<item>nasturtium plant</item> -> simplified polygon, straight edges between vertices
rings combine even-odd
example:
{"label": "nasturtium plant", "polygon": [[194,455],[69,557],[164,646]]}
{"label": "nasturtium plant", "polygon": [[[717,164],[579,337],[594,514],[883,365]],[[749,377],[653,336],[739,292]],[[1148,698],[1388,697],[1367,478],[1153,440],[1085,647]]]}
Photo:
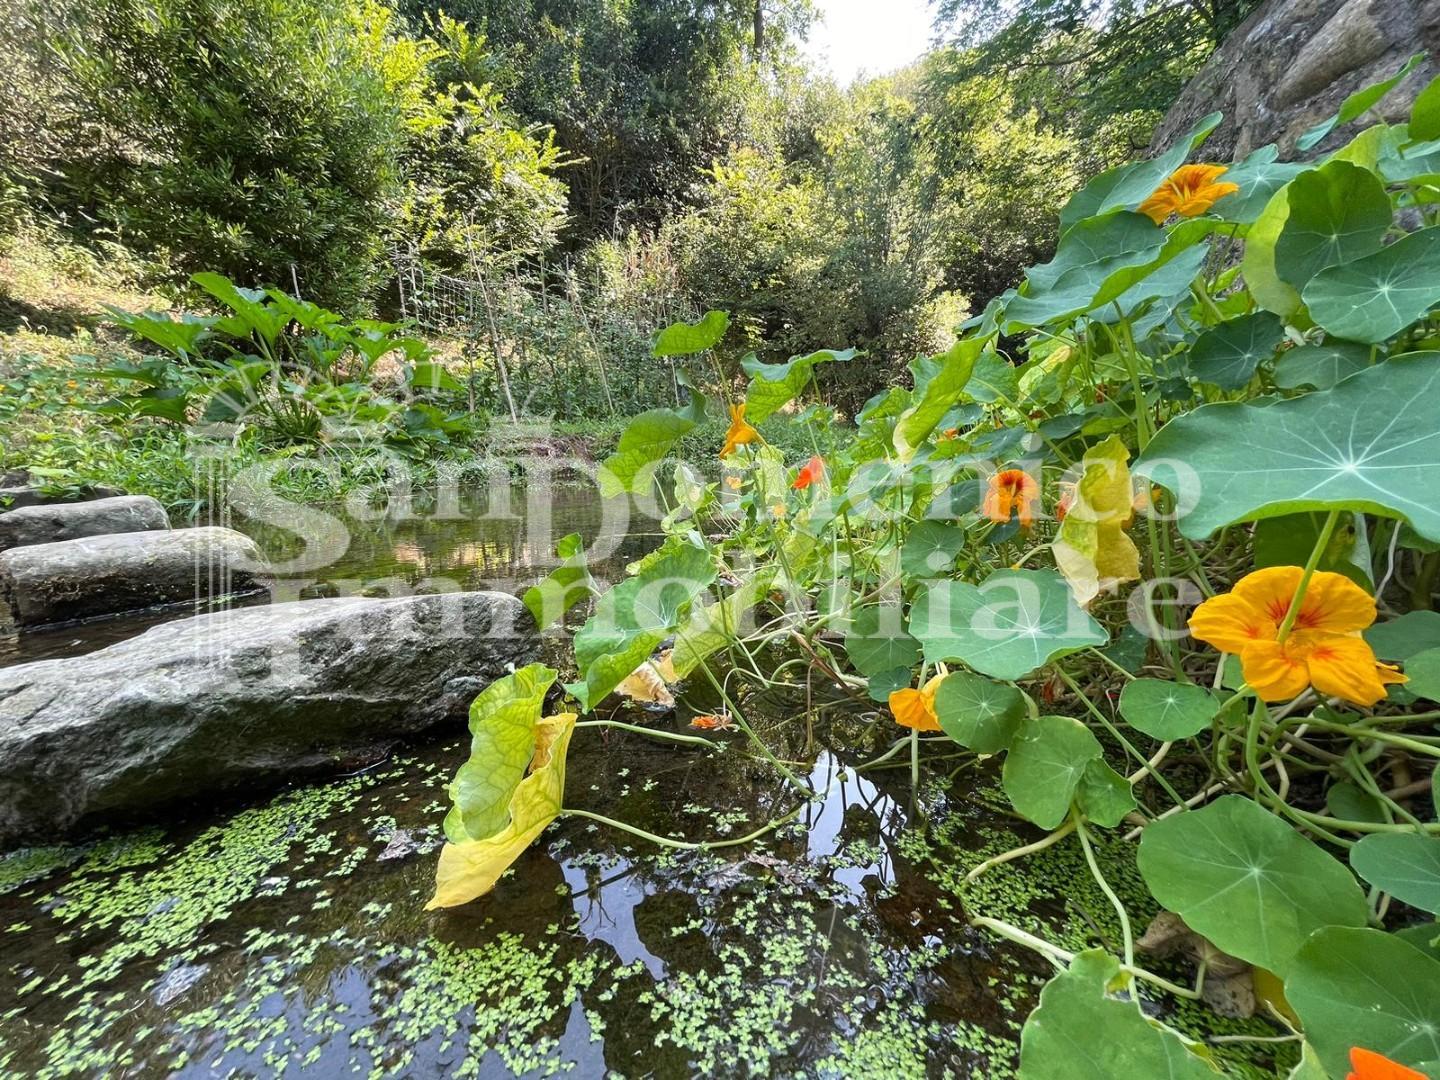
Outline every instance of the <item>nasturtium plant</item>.
{"label": "nasturtium plant", "polygon": [[1017,679],[1028,675],[1051,660],[1087,647],[1102,645],[1109,639],[1101,625],[1079,608],[1062,578],[1052,571],[1001,570],[993,574],[978,586],[945,578],[927,586],[911,607],[909,631],[921,644],[927,662],[961,661],[978,672],[1000,679]]}
{"label": "nasturtium plant", "polygon": [[678,322],[657,332],[652,340],[652,355],[658,358],[688,355],[705,351],[714,347],[721,341],[729,327],[730,317],[728,312],[713,310],[708,312],[697,323]]}
{"label": "nasturtium plant", "polygon": [[1347,1074],[1350,1048],[1360,1046],[1434,1077],[1440,1062],[1440,960],[1396,935],[1364,927],[1332,925],[1319,928],[1301,947],[1285,986],[1286,997],[1303,1023],[1306,1036],[1333,1077]]}
{"label": "nasturtium plant", "polygon": [[1262,311],[1242,316],[1220,324],[1201,335],[1189,349],[1188,361],[1191,372],[1200,381],[1213,384],[1224,390],[1238,390],[1247,385],[1262,362],[1272,357],[1285,335],[1283,323],[1271,313]]}
{"label": "nasturtium plant", "polygon": [[1139,678],[1127,683],[1120,694],[1119,711],[1128,724],[1144,734],[1163,742],[1190,738],[1209,728],[1221,705],[1211,692],[1200,686],[1161,679]]}
{"label": "nasturtium plant", "polygon": [[1283,820],[1247,798],[1231,794],[1201,809],[1153,822],[1142,834],[1138,857],[1140,871],[1155,899],[1224,951],[1286,978],[1293,968],[1297,954],[1311,932],[1324,927],[1365,926],[1368,915],[1364,894],[1343,864],[1295,831]]}
{"label": "nasturtium plant", "polygon": [[1221,403],[1203,406],[1168,423],[1149,444],[1135,465],[1135,473],[1173,490],[1178,504],[1180,531],[1189,538],[1203,539],[1227,524],[1300,511],[1344,509],[1404,518],[1423,537],[1440,540],[1440,510],[1420,493],[1440,488],[1440,354],[1402,357],[1368,369],[1328,389],[1269,404]]}
{"label": "nasturtium plant", "polygon": [[1012,685],[992,680],[964,671],[949,673],[938,689],[934,703],[941,728],[949,737],[968,749],[984,754],[996,754],[1008,748],[1026,713],[1025,697]]}
{"label": "nasturtium plant", "polygon": [[1066,970],[1049,982],[1042,993],[1038,1008],[1028,1017],[1021,1035],[1021,1080],[1116,1080],[1125,1076],[1153,1080],[1212,1080],[1218,1074],[1209,1061],[1190,1051],[1179,1034],[1145,1015],[1135,995],[1134,979],[1123,975],[1119,961],[1099,950],[1089,950],[1074,957]]}
{"label": "nasturtium plant", "polygon": [[1087,607],[1101,591],[1140,577],[1139,551],[1126,532],[1134,518],[1134,498],[1128,463],[1130,454],[1120,437],[1112,436],[1086,451],[1081,463],[1081,471],[1052,549],[1056,564],[1068,582],[1077,604]]}
{"label": "nasturtium plant", "polygon": [[1351,866],[1366,881],[1410,906],[1435,914],[1440,914],[1440,837],[1415,833],[1374,833],[1362,837],[1350,853]]}
{"label": "nasturtium plant", "polygon": [[564,617],[571,608],[600,591],[588,568],[583,540],[578,533],[568,535],[557,542],[556,553],[561,562],[544,580],[526,590],[521,598],[534,620],[537,628],[544,629]]}
{"label": "nasturtium plant", "polygon": [[794,357],[781,364],[767,364],[760,361],[752,354],[742,361],[743,370],[751,377],[745,398],[747,419],[755,424],[768,417],[795,398],[812,378],[816,366],[823,363],[849,361],[857,355],[857,350],[821,350],[807,355]]}
{"label": "nasturtium plant", "polygon": [[1024,722],[1012,742],[1004,762],[1003,784],[1006,795],[1018,813],[1042,828],[1054,829],[1066,818],[1089,765],[1102,760],[1103,748],[1087,726],[1072,717],[1045,715]]}

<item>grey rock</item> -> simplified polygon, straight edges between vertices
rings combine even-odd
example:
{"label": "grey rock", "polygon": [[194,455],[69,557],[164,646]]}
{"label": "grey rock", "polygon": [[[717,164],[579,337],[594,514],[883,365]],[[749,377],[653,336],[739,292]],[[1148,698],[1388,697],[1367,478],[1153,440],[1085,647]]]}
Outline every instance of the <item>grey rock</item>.
{"label": "grey rock", "polygon": [[0,670],[0,849],[19,841],[65,833],[85,824],[144,816],[181,801],[270,787],[300,777],[340,770],[355,749],[389,748],[446,720],[462,722],[475,688],[534,658],[538,644],[532,621],[519,600],[506,594],[473,592],[395,599],[344,598],[235,609],[178,621],[83,657],[35,662]]}
{"label": "grey rock", "polygon": [[34,505],[0,514],[0,552],[15,547],[34,545],[116,533],[168,530],[171,525],[164,507],[150,496],[118,496],[82,502]]}
{"label": "grey rock", "polygon": [[268,566],[254,542],[236,531],[216,527],[113,534],[14,548],[0,553],[0,630],[29,628],[211,597],[254,592],[270,584]]}
{"label": "grey rock", "polygon": [[1294,142],[1309,128],[1335,114],[1345,98],[1358,89],[1391,76],[1414,53],[1428,50],[1429,56],[1370,113],[1335,130],[1311,152],[1315,155],[1344,144],[1359,130],[1381,118],[1391,123],[1405,119],[1417,94],[1440,70],[1440,4],[1433,0],[1266,0],[1234,31],[1187,86],[1158,127],[1151,143],[1154,152],[1170,145],[1200,117],[1220,109],[1226,118],[1197,153],[1207,161],[1237,160],[1266,143],[1278,142],[1282,159],[1294,157]]}
{"label": "grey rock", "polygon": [[206,963],[196,964],[182,964],[170,966],[157,982],[152,991],[152,999],[156,1005],[163,1007],[184,994],[200,980],[209,970],[210,965]]}

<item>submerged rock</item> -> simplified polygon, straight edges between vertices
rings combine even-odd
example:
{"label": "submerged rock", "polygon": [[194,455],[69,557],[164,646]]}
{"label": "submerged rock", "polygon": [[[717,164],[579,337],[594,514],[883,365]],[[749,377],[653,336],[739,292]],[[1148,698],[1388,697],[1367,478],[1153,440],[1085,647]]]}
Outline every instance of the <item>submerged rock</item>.
{"label": "submerged rock", "polygon": [[538,645],[532,622],[520,601],[506,594],[474,592],[392,599],[345,598],[231,610],[173,622],[88,656],[37,662],[0,670],[0,847],[25,839],[61,833],[83,823],[156,812],[170,802],[269,786],[303,775],[335,770],[355,747],[389,747],[440,722],[462,717],[477,692],[512,666],[532,660]]}
{"label": "submerged rock", "polygon": [[217,596],[254,592],[270,584],[269,570],[259,549],[249,538],[228,528],[207,527],[160,532],[135,532],[87,537],[0,551],[0,630],[34,627]]}
{"label": "submerged rock", "polygon": [[0,514],[0,550],[111,534],[169,530],[170,522],[164,507],[150,496],[117,496],[83,502],[34,505]]}

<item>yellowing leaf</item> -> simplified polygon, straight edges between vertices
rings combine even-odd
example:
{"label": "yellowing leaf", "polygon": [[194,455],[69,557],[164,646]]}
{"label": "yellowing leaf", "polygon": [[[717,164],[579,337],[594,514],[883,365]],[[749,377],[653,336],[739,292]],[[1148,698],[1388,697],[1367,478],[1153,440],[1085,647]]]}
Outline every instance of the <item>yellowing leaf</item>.
{"label": "yellowing leaf", "polygon": [[660,670],[655,663],[647,661],[641,665],[618,685],[615,692],[643,704],[651,704],[669,708],[674,706],[675,700],[668,688]]}
{"label": "yellowing leaf", "polygon": [[1065,577],[1077,603],[1083,607],[1091,603],[1102,589],[1139,577],[1139,552],[1124,530],[1133,517],[1132,487],[1128,466],[1129,452],[1118,436],[1112,436],[1086,452],[1082,464],[1083,471],[1070,506],[1052,548],[1057,566]]}
{"label": "yellowing leaf", "polygon": [[425,909],[459,906],[488,893],[511,864],[560,814],[564,790],[565,758],[576,721],[576,714],[564,714],[540,720],[535,726],[535,749],[529,773],[515,788],[509,804],[510,822],[490,837],[484,839],[444,844],[437,867],[435,892]]}

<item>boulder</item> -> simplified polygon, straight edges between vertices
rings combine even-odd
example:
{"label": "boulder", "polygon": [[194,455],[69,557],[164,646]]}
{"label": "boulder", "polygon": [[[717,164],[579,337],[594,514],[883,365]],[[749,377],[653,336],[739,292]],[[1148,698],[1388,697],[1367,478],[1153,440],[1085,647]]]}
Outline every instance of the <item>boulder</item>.
{"label": "boulder", "polygon": [[175,603],[254,592],[267,586],[271,578],[263,556],[252,540],[237,532],[217,526],[161,532],[138,532],[104,535],[15,548],[0,553],[0,631],[35,627]]}
{"label": "boulder", "polygon": [[1418,92],[1437,74],[1440,51],[1440,4],[1430,0],[1265,0],[1225,41],[1190,82],[1157,128],[1151,147],[1157,151],[1172,144],[1193,122],[1215,110],[1224,111],[1225,120],[1198,152],[1206,161],[1236,161],[1262,145],[1277,142],[1282,159],[1293,157],[1295,140],[1311,127],[1335,114],[1347,95],[1394,74],[1412,54],[1428,50],[1429,56],[1370,113],[1330,134],[1311,154],[1339,146],[1380,116],[1391,123],[1405,119]]}
{"label": "boulder", "polygon": [[164,507],[156,500],[147,496],[119,496],[82,502],[33,505],[0,514],[0,552],[15,547],[35,545],[116,533],[168,530],[171,525]]}
{"label": "boulder", "polygon": [[80,825],[148,815],[178,801],[256,789],[377,759],[400,741],[450,719],[458,734],[469,703],[489,682],[534,657],[539,643],[530,617],[518,599],[499,593],[473,592],[389,599],[341,598],[224,611],[170,623],[87,656],[30,663],[0,670],[0,847],[61,834]]}

